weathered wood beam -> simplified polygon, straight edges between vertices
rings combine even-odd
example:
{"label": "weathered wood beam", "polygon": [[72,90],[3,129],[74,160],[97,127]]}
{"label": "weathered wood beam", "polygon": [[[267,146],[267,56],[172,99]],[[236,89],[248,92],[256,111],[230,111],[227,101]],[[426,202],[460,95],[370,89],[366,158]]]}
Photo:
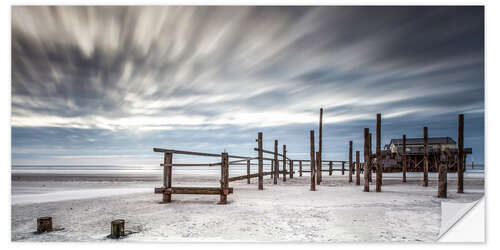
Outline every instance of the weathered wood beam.
{"label": "weathered wood beam", "polygon": [[[325,159],[327,160],[322,160],[323,163],[327,163],[331,161],[331,162],[336,163],[341,163],[344,161],[340,160],[331,160]],[[291,160],[298,161],[308,162],[311,160],[307,159],[293,159]]]}
{"label": "weathered wood beam", "polygon": [[424,154],[423,159],[424,163],[423,170],[423,186],[426,187],[428,186],[428,154],[427,150],[428,146],[428,128],[425,126],[423,131],[424,135]]}
{"label": "weathered wood beam", "polygon": [[438,197],[441,198],[447,198],[447,171],[450,159],[449,154],[448,156],[447,152],[442,152],[440,155],[439,173],[438,178]]}
{"label": "weathered wood beam", "polygon": [[117,219],[119,220],[113,220],[111,223],[111,234],[108,236],[111,238],[116,239],[125,236],[125,220],[121,219]]}
{"label": "weathered wood beam", "polygon": [[[286,171],[286,145],[283,145],[283,171],[287,172]],[[286,174],[284,174],[283,177],[283,182],[286,182]]]}
{"label": "weathered wood beam", "polygon": [[202,156],[208,156],[219,157],[222,155],[218,154],[204,153],[198,152],[186,151],[170,149],[154,148],[153,149],[154,152],[159,152],[175,154],[195,155]]}
{"label": "weathered wood beam", "polygon": [[377,132],[376,138],[376,165],[377,163],[376,170],[376,192],[381,192],[382,182],[382,172],[381,149],[381,115],[379,112],[377,115],[377,121],[376,134]]}
{"label": "weathered wood beam", "polygon": [[463,114],[459,114],[458,119],[458,158],[457,163],[458,161],[457,170],[457,193],[463,193],[463,172],[464,168],[463,164],[464,154],[464,116]]}
{"label": "weathered wood beam", "polygon": [[364,160],[365,164],[364,177],[364,192],[369,192],[370,185],[369,184],[369,178],[371,170],[370,167],[369,160],[370,162],[369,156],[370,152],[369,151],[369,128],[364,128]]}
{"label": "weathered wood beam", "polygon": [[258,180],[258,188],[259,190],[263,190],[263,174],[262,176],[263,170],[263,150],[262,152],[263,145],[262,132],[259,132],[257,141],[258,143],[258,150],[259,148],[258,155],[258,175],[259,173]]}
{"label": "weathered wood beam", "polygon": [[[334,169],[331,171],[339,171],[340,173],[341,169]],[[323,172],[329,172],[329,170],[327,169],[323,170],[321,171]],[[311,172],[308,170],[303,170],[303,172]],[[317,171],[316,169],[315,172]]]}
{"label": "weathered wood beam", "polygon": [[[254,173],[254,174],[245,175],[233,177],[231,177],[228,179],[230,183],[231,182],[241,180],[247,179],[250,178],[256,178],[260,175],[258,173]],[[275,174],[272,172],[263,172],[262,175],[265,176]],[[290,174],[290,171],[285,172],[282,170],[281,170],[278,172],[284,174],[282,173]]]}
{"label": "weathered wood beam", "polygon": [[[223,189],[216,187],[176,187],[166,188],[163,187],[159,188],[155,188],[155,193],[158,194],[166,193],[171,194],[196,194],[205,195],[203,194],[210,195],[219,195],[223,193]],[[233,189],[234,188],[230,187],[228,189],[228,193],[233,193]]]}
{"label": "weathered wood beam", "polygon": [[[153,148],[153,151],[156,152],[168,153],[177,154],[191,155],[204,156],[215,157],[219,157],[222,155],[218,154],[206,153],[199,152],[187,151],[171,149]],[[252,157],[242,156],[234,155],[228,155],[229,158],[249,159],[254,158]]]}
{"label": "weathered wood beam", "polygon": [[372,160],[376,158],[376,155],[373,155],[372,148],[372,133],[369,133],[368,136],[368,161],[369,177],[368,175],[369,182],[372,182],[373,162]]}
{"label": "weathered wood beam", "polygon": [[279,177],[279,171],[278,150],[278,140],[275,140],[274,147],[274,169],[273,184],[276,185]]}
{"label": "weathered wood beam", "polygon": [[424,159],[423,159],[418,162],[416,160],[416,157],[414,157],[415,159],[413,160],[414,164],[414,168],[417,169],[420,165],[421,164],[423,163]]}
{"label": "weathered wood beam", "polygon": [[407,167],[406,150],[406,136],[407,135],[403,134],[403,140],[402,157],[402,176],[402,182],[405,183],[407,182],[406,177]]}
{"label": "weathered wood beam", "polygon": [[353,173],[353,152],[352,143],[353,145],[352,141],[349,141],[349,183],[352,183],[353,179],[352,181]]}
{"label": "weathered wood beam", "polygon": [[360,151],[356,151],[356,185],[360,185]]}
{"label": "weathered wood beam", "polygon": [[[258,157],[252,157],[254,158],[243,159],[239,160],[231,161],[228,162],[229,165],[237,163],[242,162],[253,160],[258,159]],[[218,164],[220,164],[219,162]]]}
{"label": "weathered wood beam", "polygon": [[[173,153],[164,153],[164,164],[168,165],[164,167],[164,187],[167,188],[171,188],[172,184],[172,169]],[[163,203],[167,203],[171,202],[171,194],[164,193],[162,199]]]}
{"label": "weathered wood beam", "polygon": [[320,182],[318,181],[320,174],[318,173],[322,171],[322,169],[319,169],[318,165],[319,166],[321,166],[320,157],[319,151],[317,151],[316,154],[316,164],[315,164],[317,167],[315,171],[316,175],[316,184],[319,185],[320,185]]}
{"label": "weathered wood beam", "polygon": [[311,171],[310,178],[310,191],[315,191],[315,172],[314,174],[315,166],[315,156],[314,137],[314,130],[310,130],[310,167]]}
{"label": "weathered wood beam", "polygon": [[38,217],[37,220],[37,232],[40,233],[53,231],[52,219],[53,218],[49,216],[45,216],[43,217]]}
{"label": "weathered wood beam", "polygon": [[219,203],[222,204],[227,204],[227,196],[229,193],[229,180],[228,182],[229,176],[229,158],[228,153],[222,153],[221,156],[221,172],[220,189],[221,187],[220,199]]}
{"label": "weathered wood beam", "polygon": [[[250,160],[247,160],[247,175],[250,175]],[[250,184],[250,178],[247,178],[247,184]]]}
{"label": "weathered wood beam", "polygon": [[302,171],[303,173],[302,166],[302,161],[299,161],[299,177],[302,177]]}
{"label": "weathered wood beam", "polygon": [[191,166],[215,166],[220,165],[220,163],[216,164],[218,163],[213,164],[211,163],[204,163],[200,164],[194,163],[183,163],[167,164],[163,163],[165,164],[160,164],[160,166],[167,167],[165,166],[170,166],[170,167],[174,166],[178,167]]}
{"label": "weathered wood beam", "polygon": [[332,174],[332,170],[333,168],[331,160],[329,163],[329,173],[330,177]]}
{"label": "weathered wood beam", "polygon": [[317,182],[318,186],[321,182],[322,180],[322,170],[321,172],[322,164],[322,128],[323,112],[323,108],[320,108],[319,128],[319,139],[318,146],[319,158],[317,161],[319,162],[318,171]]}
{"label": "weathered wood beam", "polygon": [[[263,149],[262,152],[264,153],[273,154],[274,156],[274,152],[272,151],[267,150]],[[283,156],[283,154],[279,153],[278,152],[278,156],[284,157]],[[259,150],[258,148],[254,148],[254,151],[259,151]],[[292,160],[291,159],[287,157],[286,159],[288,160]]]}

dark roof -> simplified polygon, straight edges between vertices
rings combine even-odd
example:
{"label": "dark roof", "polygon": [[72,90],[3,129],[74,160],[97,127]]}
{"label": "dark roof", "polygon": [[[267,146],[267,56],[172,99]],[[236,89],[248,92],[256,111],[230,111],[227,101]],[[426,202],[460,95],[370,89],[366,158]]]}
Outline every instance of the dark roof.
{"label": "dark roof", "polygon": [[[433,138],[428,138],[428,144],[457,144],[454,140],[449,137],[431,137]],[[422,138],[406,138],[406,145],[423,145],[424,143],[424,139]],[[403,143],[402,139],[391,139],[390,144],[401,145]]]}

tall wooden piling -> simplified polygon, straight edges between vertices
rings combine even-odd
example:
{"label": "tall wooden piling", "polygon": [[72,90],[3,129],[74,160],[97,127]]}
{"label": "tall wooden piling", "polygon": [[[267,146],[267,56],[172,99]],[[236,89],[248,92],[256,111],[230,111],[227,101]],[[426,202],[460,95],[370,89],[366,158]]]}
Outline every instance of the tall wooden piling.
{"label": "tall wooden piling", "polygon": [[310,133],[310,171],[310,176],[311,180],[310,187],[310,191],[315,191],[315,156],[314,137],[314,130],[311,130]]}
{"label": "tall wooden piling", "polygon": [[376,134],[377,132],[376,139],[376,165],[377,163],[376,170],[376,192],[381,192],[382,180],[382,170],[381,151],[381,115],[379,112],[377,115],[377,121]]}
{"label": "tall wooden piling", "polygon": [[317,161],[319,162],[317,174],[318,174],[317,178],[317,182],[318,186],[321,182],[322,180],[322,124],[323,112],[323,108],[320,108],[320,112],[319,129],[319,140],[318,145],[319,149],[318,150],[319,154],[319,158]]}
{"label": "tall wooden piling", "polygon": [[438,197],[441,198],[447,198],[447,170],[449,162],[449,155],[445,152],[440,152],[439,170],[438,181]]}
{"label": "tall wooden piling", "polygon": [[[228,159],[229,159],[228,153],[222,153],[221,156],[221,182],[220,180],[221,186],[221,191],[222,191],[220,195],[220,204],[226,204],[227,202],[227,196],[229,193],[229,163]],[[259,182],[263,181],[259,179]],[[260,190],[260,185],[259,188]]]}
{"label": "tall wooden piling", "polygon": [[354,170],[353,163],[353,154],[352,141],[349,141],[349,183],[352,183],[353,181],[352,174],[353,176],[353,168]]}
{"label": "tall wooden piling", "polygon": [[369,170],[369,174],[368,178],[369,182],[372,182],[372,178],[373,166],[372,157],[371,157],[373,153],[372,150],[372,133],[369,133],[368,136],[368,155],[369,157],[368,162]]}
{"label": "tall wooden piling", "polygon": [[356,151],[356,185],[360,185],[360,151]]}
{"label": "tall wooden piling", "polygon": [[299,161],[299,176],[302,177],[302,161]]}
{"label": "tall wooden piling", "polygon": [[365,164],[364,175],[364,192],[369,192],[369,178],[371,170],[370,167],[369,160],[370,156],[369,143],[369,128],[364,128],[364,160]]}
{"label": "tall wooden piling", "polygon": [[276,185],[279,177],[279,168],[278,151],[278,140],[275,140],[274,143],[274,169],[273,184]]}
{"label": "tall wooden piling", "polygon": [[258,143],[258,188],[259,190],[263,190],[263,145],[262,132],[259,132],[257,141]]}
{"label": "tall wooden piling", "polygon": [[247,180],[247,184],[250,184],[250,176],[249,178],[250,174],[250,160],[247,160],[247,177],[248,175]]}
{"label": "tall wooden piling", "polygon": [[406,136],[407,135],[403,134],[403,140],[402,157],[402,182],[405,183],[407,182],[406,179],[407,166],[406,151]]}
{"label": "tall wooden piling", "polygon": [[[163,181],[164,183],[164,187],[167,189],[172,187],[172,166],[173,154],[171,153],[164,153],[164,177]],[[171,194],[167,192],[163,192],[163,202],[167,203],[172,201],[171,200]]]}
{"label": "tall wooden piling", "polygon": [[423,162],[424,160],[423,173],[423,186],[426,187],[428,186],[428,128],[426,127],[425,126],[423,131],[424,135],[424,157]]}
{"label": "tall wooden piling", "polygon": [[293,167],[293,160],[290,160],[289,162],[290,168],[289,166],[290,172],[290,179],[293,179],[294,176],[293,175],[294,172]]}
{"label": "tall wooden piling", "polygon": [[333,168],[332,164],[333,166],[332,161],[329,161],[329,174],[331,177],[332,174]]}
{"label": "tall wooden piling", "polygon": [[342,175],[344,175],[345,169],[345,161],[342,161]]}
{"label": "tall wooden piling", "polygon": [[464,168],[463,164],[464,154],[464,116],[463,114],[459,114],[458,119],[458,145],[457,176],[457,193],[463,193],[463,172]]}
{"label": "tall wooden piling", "polygon": [[286,155],[286,145],[283,145],[283,181],[286,182],[286,160],[287,162]]}

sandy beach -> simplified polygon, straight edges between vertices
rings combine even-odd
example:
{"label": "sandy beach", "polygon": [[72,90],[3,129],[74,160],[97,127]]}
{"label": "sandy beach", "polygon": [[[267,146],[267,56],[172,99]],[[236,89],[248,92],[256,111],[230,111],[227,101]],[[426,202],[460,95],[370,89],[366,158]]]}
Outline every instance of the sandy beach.
{"label": "sandy beach", "polygon": [[[218,205],[219,196],[189,195],[173,195],[172,203],[160,205],[161,195],[153,194],[153,188],[161,186],[161,175],[112,179],[93,176],[75,176],[69,179],[60,176],[37,178],[32,175],[12,175],[12,204],[11,241],[114,241],[106,237],[109,233],[111,220],[126,219],[126,229],[133,233],[119,241],[144,241],[189,242],[212,241],[264,242],[376,242],[394,241],[403,242],[432,242],[436,240],[440,229],[440,201],[457,202],[470,202],[480,199],[484,194],[484,172],[467,171],[465,175],[465,194],[456,194],[456,174],[449,173],[448,199],[436,198],[436,173],[430,173],[429,187],[421,187],[421,173],[409,173],[408,183],[401,184],[400,173],[384,174],[383,193],[375,193],[373,184],[370,193],[363,192],[363,180],[359,186],[347,182],[347,177],[335,172],[333,176],[324,175],[323,182],[314,193],[309,190],[309,176],[298,177],[273,185],[269,176],[265,177],[264,190],[258,191],[255,178],[248,185],[245,180],[229,183],[235,192],[229,196],[227,205]],[[218,179],[216,175],[205,177],[195,174],[174,174],[173,186],[202,186],[217,187]],[[53,216],[54,227],[62,230],[41,234],[34,234],[37,216]]]}

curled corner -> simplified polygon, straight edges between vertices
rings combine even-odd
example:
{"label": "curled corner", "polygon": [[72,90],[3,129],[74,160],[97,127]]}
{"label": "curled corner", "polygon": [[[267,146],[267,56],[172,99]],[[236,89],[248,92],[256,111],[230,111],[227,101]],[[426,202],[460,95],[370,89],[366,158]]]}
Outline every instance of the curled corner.
{"label": "curled corner", "polygon": [[476,205],[482,198],[478,200],[470,203],[443,202],[441,202],[441,223],[440,232],[438,238],[438,240],[445,234],[457,223],[473,208],[476,206]]}

